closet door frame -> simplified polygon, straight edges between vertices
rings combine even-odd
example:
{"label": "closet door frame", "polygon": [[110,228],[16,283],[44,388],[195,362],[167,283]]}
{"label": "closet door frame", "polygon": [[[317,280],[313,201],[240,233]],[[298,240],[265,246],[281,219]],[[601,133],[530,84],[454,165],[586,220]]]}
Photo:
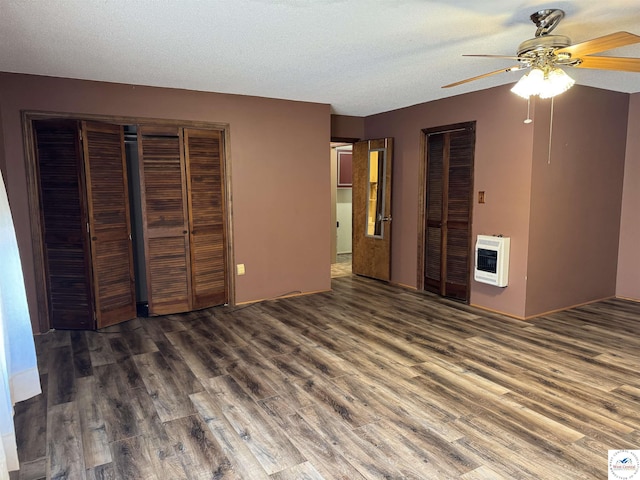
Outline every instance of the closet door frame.
{"label": "closet door frame", "polygon": [[[426,152],[429,133],[436,132],[453,131],[471,128],[475,129],[475,121],[469,121],[448,125],[422,129],[420,147],[421,155],[419,167],[418,212],[418,240],[417,263],[417,290],[425,291],[425,248],[427,243],[426,234],[426,230],[427,218],[426,214],[427,174],[428,169]],[[469,257],[470,267],[467,300],[468,304],[470,300],[470,294],[472,285],[471,280],[471,276],[473,257],[472,251],[474,246],[472,241],[473,219],[473,200],[474,172],[472,168],[470,180],[471,183],[469,228],[469,242],[470,248]]]}
{"label": "closet door frame", "polygon": [[43,227],[40,216],[40,201],[37,159],[35,150],[32,121],[42,119],[63,119],[83,121],[92,121],[122,125],[158,125],[217,130],[222,132],[224,158],[222,162],[222,170],[224,189],[224,200],[225,204],[224,227],[226,238],[226,273],[230,306],[235,306],[235,276],[230,266],[234,266],[233,231],[233,212],[231,184],[230,126],[226,123],[206,122],[153,118],[49,112],[24,110],[22,114],[22,128],[25,166],[31,231],[33,268],[36,291],[39,330],[42,334],[51,328],[47,295],[44,250],[42,235]]}

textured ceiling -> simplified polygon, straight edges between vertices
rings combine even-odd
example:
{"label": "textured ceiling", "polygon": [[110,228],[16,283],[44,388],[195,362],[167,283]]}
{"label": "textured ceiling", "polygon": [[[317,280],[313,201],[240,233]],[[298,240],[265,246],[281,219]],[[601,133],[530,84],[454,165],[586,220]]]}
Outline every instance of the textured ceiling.
{"label": "textured ceiling", "polygon": [[[516,81],[523,72],[505,73],[450,89],[441,89],[442,85],[513,65],[509,60],[461,57],[472,53],[514,55],[518,44],[536,34],[528,15],[542,8],[562,8],[567,15],[553,33],[569,36],[574,43],[621,30],[640,34],[640,0],[519,1],[441,0],[0,0],[0,71],[13,72],[299,100],[331,104],[333,113],[363,116]],[[628,93],[640,92],[640,74],[573,69],[568,71],[578,83]],[[640,57],[640,44],[602,53],[602,55]]]}

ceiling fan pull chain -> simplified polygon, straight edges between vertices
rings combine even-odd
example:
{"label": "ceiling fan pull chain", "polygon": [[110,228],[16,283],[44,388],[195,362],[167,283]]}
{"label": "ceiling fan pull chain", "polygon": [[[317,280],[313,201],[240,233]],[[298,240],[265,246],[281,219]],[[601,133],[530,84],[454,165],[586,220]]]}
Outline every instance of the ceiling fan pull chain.
{"label": "ceiling fan pull chain", "polygon": [[551,162],[551,158],[552,136],[553,125],[554,105],[554,97],[552,97],[551,100],[551,107],[550,122],[549,137],[548,158],[548,164],[552,163]]}
{"label": "ceiling fan pull chain", "polygon": [[530,104],[531,102],[530,95],[527,99],[527,117],[524,121],[525,124],[529,124],[532,123],[532,119],[530,117]]}

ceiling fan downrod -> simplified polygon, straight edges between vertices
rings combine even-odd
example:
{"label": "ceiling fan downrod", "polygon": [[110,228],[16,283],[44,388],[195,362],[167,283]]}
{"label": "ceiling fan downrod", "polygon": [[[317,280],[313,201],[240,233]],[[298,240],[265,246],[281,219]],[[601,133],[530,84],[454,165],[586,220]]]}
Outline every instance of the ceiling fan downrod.
{"label": "ceiling fan downrod", "polygon": [[564,18],[565,12],[560,9],[543,9],[531,15],[530,18],[534,24],[538,27],[535,36],[538,37],[549,34],[559,23]]}

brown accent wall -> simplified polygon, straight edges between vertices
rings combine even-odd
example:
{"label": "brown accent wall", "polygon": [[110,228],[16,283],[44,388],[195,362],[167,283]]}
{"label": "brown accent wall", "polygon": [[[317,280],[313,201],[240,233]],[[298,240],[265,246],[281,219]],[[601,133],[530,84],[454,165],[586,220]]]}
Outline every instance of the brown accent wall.
{"label": "brown accent wall", "polygon": [[246,264],[246,275],[236,278],[235,300],[240,303],[290,294],[326,290],[330,288],[330,233],[327,228],[330,220],[330,166],[328,159],[330,132],[330,105],[242,96],[24,75],[0,73],[0,104],[9,197],[15,218],[19,245],[25,269],[25,282],[35,330],[37,318],[33,267],[21,124],[21,110],[31,110],[229,123],[230,127],[230,157],[233,203],[233,238],[236,263]]}
{"label": "brown accent wall", "polygon": [[[6,187],[7,178],[6,180],[7,175],[6,162],[4,148],[0,148],[0,171],[4,177],[5,185]],[[0,115],[0,147],[4,146],[4,134],[2,120],[2,115]],[[0,103],[0,113],[2,108]]]}
{"label": "brown accent wall", "polygon": [[[510,86],[503,86],[410,107],[365,118],[365,138],[391,136],[395,138],[393,194],[392,282],[417,287],[417,262],[419,185],[425,180],[419,177],[419,164],[421,156],[421,129],[476,120],[476,136],[473,221],[473,239],[479,234],[500,234],[511,237],[510,284],[504,289],[472,281],[470,303],[517,316],[525,316],[526,276],[529,230],[530,188],[533,136],[533,124],[523,124],[527,111],[527,102],[509,92]],[[480,189],[486,192],[486,204],[477,204],[477,193]]]}
{"label": "brown accent wall", "polygon": [[364,117],[359,117],[333,114],[331,117],[331,137],[341,139],[349,138],[350,139],[364,139]]}
{"label": "brown accent wall", "polygon": [[554,100],[550,155],[549,150],[551,100],[541,101],[537,111],[533,161],[526,316],[531,316],[616,295],[615,294],[627,120],[628,95],[599,89],[583,87],[572,89]]}
{"label": "brown accent wall", "polygon": [[630,96],[629,109],[624,179],[618,264],[616,295],[622,297],[640,301],[640,150],[640,92]]}
{"label": "brown accent wall", "polygon": [[[508,288],[499,288],[471,281],[471,304],[524,318],[612,296],[616,293],[616,271],[618,263],[630,264],[618,289],[635,298],[640,295],[638,242],[640,225],[630,213],[623,224],[620,263],[618,259],[618,246],[629,95],[577,86],[555,100],[551,157],[549,164],[550,100],[534,100],[531,106],[532,124],[524,124],[528,103],[509,92],[509,85],[370,116],[365,119],[365,138],[395,136],[393,210],[392,282],[417,287],[418,209],[419,173],[421,129],[474,120],[477,122],[474,185],[473,234],[502,234],[512,238]],[[640,179],[636,158],[640,152],[637,130],[634,141],[627,150],[627,188],[625,204],[630,212],[637,212],[640,200],[634,189]],[[629,115],[629,125],[640,119],[640,102],[635,98],[634,109]],[[477,204],[477,191],[486,191],[486,204]]]}

